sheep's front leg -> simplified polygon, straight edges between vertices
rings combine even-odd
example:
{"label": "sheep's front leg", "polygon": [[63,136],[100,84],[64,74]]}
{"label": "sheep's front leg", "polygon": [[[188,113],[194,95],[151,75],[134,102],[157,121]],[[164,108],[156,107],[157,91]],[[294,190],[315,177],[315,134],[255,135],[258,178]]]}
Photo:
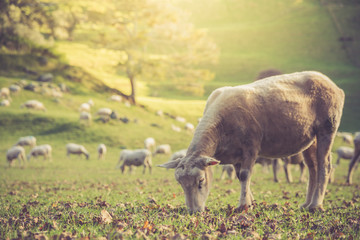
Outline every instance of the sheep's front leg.
{"label": "sheep's front leg", "polygon": [[252,167],[255,162],[256,157],[254,157],[244,161],[243,164],[237,164],[234,166],[237,173],[237,175],[241,185],[241,191],[239,203],[239,210],[243,210],[248,208],[251,207],[252,202],[253,200],[253,196],[250,189],[250,183],[251,177]]}
{"label": "sheep's front leg", "polygon": [[241,191],[239,204],[239,208],[241,209],[245,209],[251,206],[253,198],[252,195],[250,188],[251,170],[249,169],[244,169],[240,170],[240,177]]}

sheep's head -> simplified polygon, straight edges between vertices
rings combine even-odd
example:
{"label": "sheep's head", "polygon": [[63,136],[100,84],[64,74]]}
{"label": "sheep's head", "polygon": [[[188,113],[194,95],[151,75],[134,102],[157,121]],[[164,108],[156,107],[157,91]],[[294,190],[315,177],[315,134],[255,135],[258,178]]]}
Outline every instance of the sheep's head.
{"label": "sheep's head", "polygon": [[215,165],[221,163],[214,159],[207,157],[202,157],[202,156],[193,158],[185,156],[187,157],[177,159],[161,165],[159,165],[160,167],[171,168],[175,168],[175,176],[176,180],[180,183],[184,191],[186,204],[188,209],[191,213],[205,210],[205,203],[209,194],[212,180],[212,172],[210,166]]}

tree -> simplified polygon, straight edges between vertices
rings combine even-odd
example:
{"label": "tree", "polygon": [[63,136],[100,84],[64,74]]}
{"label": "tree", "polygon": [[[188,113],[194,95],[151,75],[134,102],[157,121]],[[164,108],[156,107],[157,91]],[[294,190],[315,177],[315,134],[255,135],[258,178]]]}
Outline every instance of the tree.
{"label": "tree", "polygon": [[49,37],[53,36],[53,27],[54,20],[47,10],[45,5],[42,4],[35,0],[1,0],[0,9],[0,45],[17,51],[26,50],[31,50],[34,48],[47,46]]}
{"label": "tree", "polygon": [[[155,1],[143,0],[134,0],[132,1],[122,0],[114,2],[116,11],[113,10],[112,19],[116,19],[113,24],[117,31],[118,37],[117,41],[112,43],[110,47],[125,53],[124,59],[119,63],[119,67],[123,70],[130,82],[131,88],[131,94],[126,96],[132,104],[136,104],[136,82],[138,78],[151,81],[162,80],[171,81],[174,85],[183,90],[192,91],[197,88],[203,91],[203,82],[212,79],[215,75],[206,67],[210,64],[214,64],[217,62],[219,51],[215,43],[210,40],[205,30],[196,29],[189,21],[189,16],[184,12],[176,8],[168,2],[164,1],[160,4]],[[110,10],[105,13],[109,14]]]}

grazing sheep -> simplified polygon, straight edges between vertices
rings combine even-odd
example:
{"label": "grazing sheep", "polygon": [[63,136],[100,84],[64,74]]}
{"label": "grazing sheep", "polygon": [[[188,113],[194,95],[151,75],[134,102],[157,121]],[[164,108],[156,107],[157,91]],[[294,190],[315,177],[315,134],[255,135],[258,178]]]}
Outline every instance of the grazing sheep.
{"label": "grazing sheep", "polygon": [[100,117],[100,120],[104,123],[108,122],[109,121],[111,116],[114,116],[113,111],[109,108],[102,108],[98,110],[96,114]]}
{"label": "grazing sheep", "polygon": [[111,96],[110,96],[109,100],[108,98],[109,101],[122,102],[122,97],[119,95],[113,95]]}
{"label": "grazing sheep", "polygon": [[27,157],[27,160],[30,161],[31,157],[33,157],[37,158],[39,156],[43,156],[45,161],[47,159],[52,160],[52,147],[48,144],[44,144],[46,145],[40,145],[33,148],[31,150]]}
{"label": "grazing sheep", "polygon": [[67,157],[70,157],[70,154],[74,154],[79,155],[83,154],[85,155],[87,160],[88,160],[90,156],[88,152],[85,148],[84,146],[78,144],[72,143],[70,143],[66,145],[67,155]]}
{"label": "grazing sheep", "polygon": [[14,146],[8,150],[6,155],[7,159],[8,164],[9,162],[9,167],[12,167],[14,158],[19,160],[19,165],[25,165],[25,151],[23,147],[19,146]]}
{"label": "grazing sheep", "polygon": [[222,165],[222,171],[220,179],[223,180],[225,179],[225,174],[227,174],[228,178],[232,180],[234,180],[236,175],[234,166],[231,164],[224,164],[226,165]]}
{"label": "grazing sheep", "polygon": [[274,76],[279,75],[283,74],[282,73],[282,72],[276,69],[267,69],[262,71],[261,71],[256,78],[256,80],[258,80]]}
{"label": "grazing sheep", "polygon": [[351,184],[352,184],[352,177],[353,173],[360,161],[360,133],[356,133],[355,136],[353,143],[354,141],[354,146],[355,150],[354,151],[354,155],[350,162],[349,167],[348,174],[347,178],[346,183]]}
{"label": "grazing sheep", "polygon": [[[144,166],[143,173],[144,175],[145,173],[146,168],[149,168],[149,172],[151,175],[152,165],[151,153],[149,150],[145,149],[139,149],[135,150],[124,150],[121,152],[119,160],[116,168],[120,168],[123,174],[126,166],[130,167],[129,168],[130,172],[132,172],[132,166],[139,166],[143,165]],[[123,162],[121,166],[120,167],[121,162]]]}
{"label": "grazing sheep", "polygon": [[154,156],[157,154],[171,154],[171,148],[169,144],[162,144],[164,145],[159,145],[153,153],[153,157]]}
{"label": "grazing sheep", "polygon": [[153,151],[155,150],[156,146],[156,142],[154,138],[150,137],[149,137],[145,139],[144,142],[144,148],[147,149],[152,152]]}
{"label": "grazing sheep", "polygon": [[185,156],[187,151],[187,149],[183,149],[178,151],[174,153],[173,153],[169,160],[169,161],[173,161],[179,159],[177,158],[181,158]]}
{"label": "grazing sheep", "polygon": [[186,119],[182,117],[178,116],[176,116],[175,119],[176,121],[184,123],[186,122]]}
{"label": "grazing sheep", "polygon": [[98,159],[101,160],[105,159],[105,154],[106,156],[107,149],[105,145],[106,144],[99,144],[98,149],[97,147],[98,153]]}
{"label": "grazing sheep", "polygon": [[346,134],[344,133],[342,137],[342,139],[345,143],[352,144],[353,140],[353,136],[350,134]]}
{"label": "grazing sheep", "polygon": [[20,137],[17,142],[17,143],[13,145],[16,146],[30,146],[32,148],[36,146],[36,138],[33,136],[27,136],[25,137]]}
{"label": "grazing sheep", "polygon": [[0,102],[0,106],[2,106],[6,107],[10,106],[10,101],[8,99],[4,99]]}
{"label": "grazing sheep", "polygon": [[268,172],[270,164],[271,165],[272,165],[274,180],[274,182],[279,182],[277,175],[279,167],[279,159],[277,158],[271,158],[258,157],[255,161],[255,163],[261,164],[263,168],[263,171],[267,171]]}
{"label": "grazing sheep", "polygon": [[27,101],[20,106],[20,108],[24,108],[25,107],[29,109],[40,110],[46,111],[46,109],[43,104],[39,101],[35,100],[29,100]]}
{"label": "grazing sheep", "polygon": [[19,93],[21,89],[21,87],[17,85],[13,84],[9,86],[9,90],[14,93]]}
{"label": "grazing sheep", "polygon": [[299,164],[300,168],[300,175],[299,182],[305,182],[305,171],[304,173],[305,165],[303,153],[299,153],[297,154],[289,157],[285,157],[281,159],[284,161],[284,169],[286,177],[288,183],[292,183],[293,182],[289,164]]}
{"label": "grazing sheep", "polygon": [[157,110],[155,114],[158,116],[162,116],[160,117],[164,116],[164,114],[162,110],[158,110],[158,112]]}
{"label": "grazing sheep", "polygon": [[176,168],[175,177],[184,190],[187,206],[190,212],[203,211],[208,194],[212,177],[210,166],[220,164],[233,164],[241,185],[241,191],[239,205],[240,210],[248,208],[252,204],[253,198],[250,188],[250,182],[253,165],[258,156],[273,158],[290,156],[304,151],[305,160],[309,170],[309,181],[305,203],[301,207],[311,210],[322,209],[323,202],[331,168],[331,148],[341,119],[345,95],[327,76],[317,72],[301,72],[276,76],[257,81],[243,86],[219,88],[211,94],[205,107],[203,118],[197,127],[185,157],[180,159],[162,164],[160,167],[171,168]]}
{"label": "grazing sheep", "polygon": [[89,103],[82,103],[79,108],[79,111],[82,112],[90,112],[91,107]]}
{"label": "grazing sheep", "polygon": [[337,155],[338,155],[337,159],[336,164],[339,165],[340,161],[343,157],[343,159],[351,160],[354,156],[354,149],[350,147],[343,146],[339,147],[336,151]]}
{"label": "grazing sheep", "polygon": [[10,91],[9,88],[3,87],[2,89],[1,87],[0,94],[0,98],[11,99],[10,95]]}
{"label": "grazing sheep", "polygon": [[189,131],[190,132],[194,132],[195,128],[193,124],[189,123],[186,123],[185,126],[185,130]]}
{"label": "grazing sheep", "polygon": [[177,132],[181,132],[181,128],[177,126],[172,124],[171,127],[173,131]]}
{"label": "grazing sheep", "polygon": [[101,119],[105,122],[109,120],[110,119],[110,115],[111,115],[113,111],[109,108],[101,108],[97,111],[97,115],[99,115]]}
{"label": "grazing sheep", "polygon": [[92,117],[90,113],[88,112],[82,112],[81,111],[79,120],[81,121],[83,120],[88,122],[89,124],[91,121]]}
{"label": "grazing sheep", "polygon": [[91,99],[89,99],[87,103],[91,106],[94,106],[94,101]]}

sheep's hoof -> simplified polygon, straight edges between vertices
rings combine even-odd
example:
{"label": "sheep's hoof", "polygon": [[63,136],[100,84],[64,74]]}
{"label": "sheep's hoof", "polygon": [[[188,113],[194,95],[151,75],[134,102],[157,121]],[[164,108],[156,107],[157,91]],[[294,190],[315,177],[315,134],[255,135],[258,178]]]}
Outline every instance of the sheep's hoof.
{"label": "sheep's hoof", "polygon": [[308,209],[309,204],[307,203],[305,203],[299,206],[301,207],[298,207],[302,210]]}
{"label": "sheep's hoof", "polygon": [[309,206],[308,208],[309,212],[313,213],[316,212],[324,212],[325,210],[322,205],[318,205],[320,206],[313,206],[315,207]]}
{"label": "sheep's hoof", "polygon": [[252,207],[246,204],[244,205],[242,205],[238,207],[234,210],[235,213],[239,213],[246,212]]}

